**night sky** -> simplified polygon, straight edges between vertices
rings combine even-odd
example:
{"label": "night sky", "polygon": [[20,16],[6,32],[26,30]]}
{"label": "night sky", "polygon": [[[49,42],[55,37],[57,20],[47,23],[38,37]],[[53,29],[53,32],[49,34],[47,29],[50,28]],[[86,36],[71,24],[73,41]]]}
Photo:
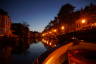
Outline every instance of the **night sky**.
{"label": "night sky", "polygon": [[8,11],[9,15],[10,16],[12,21],[15,22],[24,22],[22,21],[28,22],[26,23],[30,25],[30,30],[37,31],[41,32],[44,28],[50,21],[51,20],[53,20],[55,16],[57,16],[59,9],[60,11],[61,6],[67,3],[69,3],[75,6],[76,6],[76,10],[81,9],[79,8],[84,8],[84,6],[89,4],[91,3],[95,3],[96,5],[96,0],[0,0],[0,8],[2,8],[6,11]]}

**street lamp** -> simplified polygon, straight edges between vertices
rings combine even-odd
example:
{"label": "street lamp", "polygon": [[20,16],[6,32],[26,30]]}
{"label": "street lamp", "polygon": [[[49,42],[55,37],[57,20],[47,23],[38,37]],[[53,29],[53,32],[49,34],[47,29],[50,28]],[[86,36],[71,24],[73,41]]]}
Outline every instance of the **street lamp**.
{"label": "street lamp", "polygon": [[51,32],[50,30],[49,34],[53,33]]}
{"label": "street lamp", "polygon": [[82,19],[81,22],[82,24],[86,23],[86,19]]}
{"label": "street lamp", "polygon": [[43,36],[45,36],[44,32],[42,35]]}
{"label": "street lamp", "polygon": [[50,45],[52,45],[51,41],[49,44]]}
{"label": "street lamp", "polygon": [[61,30],[64,30],[66,28],[63,26],[61,26]]}
{"label": "street lamp", "polygon": [[55,30],[54,28],[53,32],[57,32],[56,28]]}

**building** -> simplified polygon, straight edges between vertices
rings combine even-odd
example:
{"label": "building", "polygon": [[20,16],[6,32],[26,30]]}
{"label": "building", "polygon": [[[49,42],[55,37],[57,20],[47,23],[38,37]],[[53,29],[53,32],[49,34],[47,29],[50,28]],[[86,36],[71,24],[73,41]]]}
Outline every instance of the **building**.
{"label": "building", "polygon": [[84,13],[82,14],[81,14],[79,19],[77,20],[75,24],[76,24],[76,30],[79,30],[84,28],[85,27],[86,28],[90,26],[90,27],[95,26],[96,26],[96,14],[87,14],[89,13],[85,14]]}
{"label": "building", "polygon": [[0,10],[0,36],[8,35],[8,37],[11,33],[11,29],[10,31],[11,26],[11,22],[12,24],[10,17],[9,19],[8,13],[1,9]]}

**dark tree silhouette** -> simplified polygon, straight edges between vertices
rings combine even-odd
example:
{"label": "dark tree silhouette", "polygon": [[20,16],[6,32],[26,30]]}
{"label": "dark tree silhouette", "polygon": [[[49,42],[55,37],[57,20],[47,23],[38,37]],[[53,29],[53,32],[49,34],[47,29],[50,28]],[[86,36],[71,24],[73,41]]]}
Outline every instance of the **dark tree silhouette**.
{"label": "dark tree silhouette", "polygon": [[66,4],[62,6],[58,14],[58,16],[60,16],[70,13],[72,13],[75,7],[70,4]]}
{"label": "dark tree silhouette", "polygon": [[20,23],[13,23],[12,26],[11,30],[12,29],[13,30],[13,34],[17,35],[19,38],[19,43],[16,49],[17,50],[22,51],[26,50],[29,46],[28,37],[29,28],[25,25]]}
{"label": "dark tree silhouette", "polygon": [[62,6],[58,14],[58,18],[59,18],[61,23],[71,23],[72,20],[74,16],[73,15],[74,9],[75,7],[70,4],[66,4]]}
{"label": "dark tree silhouette", "polygon": [[8,12],[7,12],[2,9],[0,9],[0,14],[7,15],[8,15]]}
{"label": "dark tree silhouette", "polygon": [[84,11],[84,13],[88,14],[92,14],[90,15],[95,14],[96,14],[96,4],[91,3],[90,5],[85,7],[83,11]]}

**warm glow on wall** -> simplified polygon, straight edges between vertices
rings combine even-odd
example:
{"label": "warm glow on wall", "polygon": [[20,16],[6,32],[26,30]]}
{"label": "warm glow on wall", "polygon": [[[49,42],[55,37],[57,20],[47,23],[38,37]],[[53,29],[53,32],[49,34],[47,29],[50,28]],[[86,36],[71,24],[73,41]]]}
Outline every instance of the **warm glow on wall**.
{"label": "warm glow on wall", "polygon": [[86,19],[83,19],[82,18],[81,23],[84,23],[82,24],[86,23]]}
{"label": "warm glow on wall", "polygon": [[45,34],[42,34],[42,36],[45,36]]}
{"label": "warm glow on wall", "polygon": [[54,28],[53,32],[57,32],[56,28],[55,30]]}
{"label": "warm glow on wall", "polygon": [[49,43],[49,45],[52,45],[52,43]]}
{"label": "warm glow on wall", "polygon": [[51,32],[50,30],[49,34],[53,33]]}
{"label": "warm glow on wall", "polygon": [[63,26],[61,26],[61,30],[64,30],[66,28]]}

